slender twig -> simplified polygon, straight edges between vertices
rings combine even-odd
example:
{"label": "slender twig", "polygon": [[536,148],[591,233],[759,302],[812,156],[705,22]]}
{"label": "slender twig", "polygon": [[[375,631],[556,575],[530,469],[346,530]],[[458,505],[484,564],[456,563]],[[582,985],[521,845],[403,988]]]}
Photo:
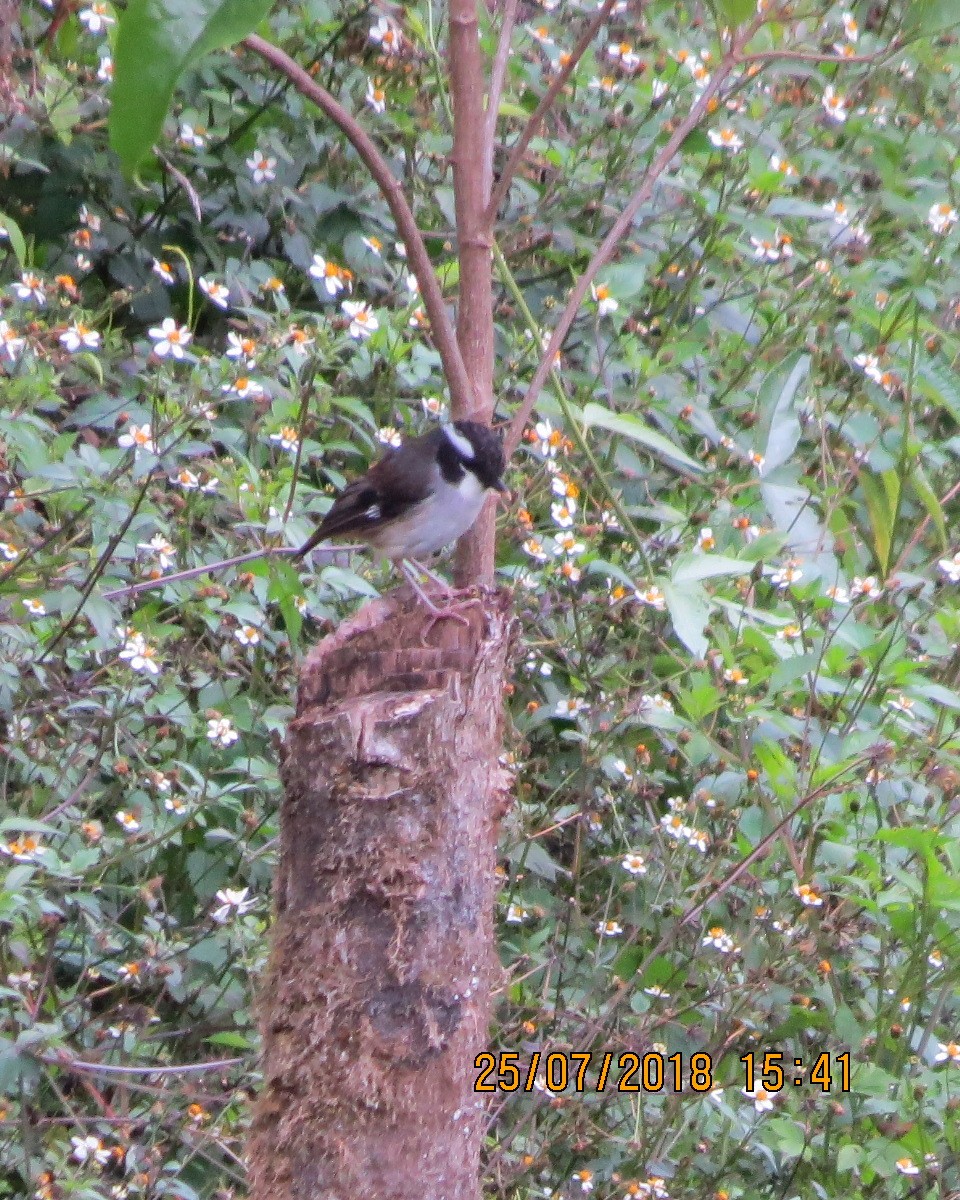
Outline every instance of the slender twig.
{"label": "slender twig", "polygon": [[[555,390],[567,427],[578,449],[592,469],[592,476],[615,512],[624,530],[630,537],[636,550],[643,558],[649,573],[651,568],[642,538],[630,515],[612,484],[609,472],[603,470],[572,413],[559,370],[554,370],[552,374]],[[495,241],[494,254],[502,279],[527,323],[527,327],[538,345],[540,338],[540,329],[527,303],[523,293],[513,276],[499,247]]]}
{"label": "slender twig", "polygon": [[418,281],[450,392],[452,408],[467,412],[472,408],[472,389],[445,305],[442,292],[423,239],[400,184],[374,142],[354,117],[326,90],[281,49],[257,35],[249,35],[242,44],[267,62],[290,81],[299,92],[318,106],[349,140],[379,188],[393,216],[398,232],[406,247],[409,263]]}
{"label": "slender twig", "polygon": [[509,60],[511,48],[511,41],[516,19],[517,0],[505,0],[497,49],[490,76],[484,134],[484,153],[492,158],[493,148],[498,112],[503,89],[507,64]]}
{"label": "slender twig", "polygon": [[713,100],[729,76],[741,64],[739,50],[756,31],[764,19],[758,16],[739,34],[729,54],[722,60],[710,81],[688,113],[676,126],[668,140],[651,162],[640,185],[608,232],[574,287],[555,328],[549,344],[533,377],[523,402],[511,422],[504,440],[506,454],[509,458],[518,446],[523,430],[536,404],[545,381],[592,283],[599,271],[609,260],[625,235],[640,208],[649,200],[658,181],[688,136],[710,109]]}
{"label": "slender twig", "polygon": [[532,140],[537,133],[543,118],[552,106],[599,30],[607,20],[617,0],[605,0],[587,26],[571,53],[569,59],[553,79],[542,99],[530,117],[512,149],[492,195],[487,216],[492,223],[510,187],[513,178]]}
{"label": "slender twig", "polygon": [[[891,578],[895,578],[903,568],[909,557],[925,534],[931,522],[931,518],[928,513],[923,519],[908,543],[888,574]],[[939,502],[939,506],[942,510],[960,492],[960,482],[951,487]]]}
{"label": "slender twig", "polygon": [[742,63],[746,66],[784,61],[791,61],[815,64],[833,63],[839,66],[844,65],[868,64],[875,65],[881,60],[903,49],[903,45],[898,38],[894,38],[889,44],[880,51],[871,54],[851,55],[824,54],[785,50],[775,50],[758,52],[743,56]]}
{"label": "slender twig", "polygon": [[148,473],[142,486],[128,514],[117,531],[112,535],[85,583],[78,603],[70,615],[36,661],[37,666],[45,661],[60,642],[64,639],[78,619],[91,593],[110,560],[115,550],[131,525],[145,499],[153,477]]}
{"label": "slender twig", "polygon": [[99,1062],[91,1062],[62,1055],[39,1055],[46,1064],[72,1071],[134,1076],[141,1075],[158,1076],[192,1074],[214,1070],[220,1070],[244,1064],[249,1060],[237,1057],[191,1064],[169,1065],[120,1066]]}
{"label": "slender twig", "polygon": [[292,475],[290,488],[283,516],[284,524],[288,521],[292,513],[296,490],[301,468],[307,421],[309,416],[309,403],[311,396],[313,383],[316,372],[316,362],[312,361],[309,368],[300,382],[301,402],[297,422],[297,441],[292,468]]}
{"label": "slender twig", "polygon": [[869,755],[863,755],[842,767],[825,783],[805,795],[735,867],[701,900],[686,910],[679,922],[679,927],[689,925],[696,921],[703,911],[731,887],[736,880],[756,862],[766,856],[774,843],[798,815],[815,801],[831,793],[836,787],[840,779],[872,761]]}
{"label": "slender twig", "polygon": [[158,147],[153,146],[154,153],[170,174],[183,190],[187,197],[191,208],[198,224],[202,223],[202,204],[199,196],[187,177],[176,167]]}
{"label": "slender twig", "polygon": [[227,559],[185,570],[103,593],[103,599],[111,600],[164,586],[170,583],[178,582],[261,558],[295,555],[298,551],[298,547],[265,547]]}

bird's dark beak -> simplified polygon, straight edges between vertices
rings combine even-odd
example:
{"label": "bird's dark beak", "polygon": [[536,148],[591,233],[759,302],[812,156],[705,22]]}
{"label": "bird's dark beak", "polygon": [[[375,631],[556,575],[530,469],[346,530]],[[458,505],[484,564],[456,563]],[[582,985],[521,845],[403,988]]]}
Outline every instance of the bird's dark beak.
{"label": "bird's dark beak", "polygon": [[503,481],[502,479],[497,479],[492,486],[494,489],[504,497],[506,502],[512,501],[512,492]]}

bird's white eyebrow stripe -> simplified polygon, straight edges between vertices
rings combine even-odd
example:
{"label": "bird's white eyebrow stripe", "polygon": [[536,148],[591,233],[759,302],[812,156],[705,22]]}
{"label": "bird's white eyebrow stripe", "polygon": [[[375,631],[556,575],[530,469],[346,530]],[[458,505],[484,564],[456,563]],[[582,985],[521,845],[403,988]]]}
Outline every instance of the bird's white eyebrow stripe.
{"label": "bird's white eyebrow stripe", "polygon": [[469,461],[475,459],[475,451],[471,441],[451,424],[442,426],[443,432],[461,456],[463,458]]}

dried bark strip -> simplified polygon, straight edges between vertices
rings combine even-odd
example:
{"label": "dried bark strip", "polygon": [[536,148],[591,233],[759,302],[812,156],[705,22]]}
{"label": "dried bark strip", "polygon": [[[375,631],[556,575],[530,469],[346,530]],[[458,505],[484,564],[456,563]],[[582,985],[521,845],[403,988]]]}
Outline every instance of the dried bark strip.
{"label": "dried bark strip", "polygon": [[302,671],[297,715],[290,727],[283,757],[284,797],[273,950],[261,993],[265,1078],[250,1144],[250,1195],[258,1200],[381,1200],[475,1200],[484,1112],[474,1091],[474,1057],[486,1044],[496,966],[492,926],[496,837],[508,796],[500,767],[502,690],[514,627],[508,595],[488,592],[464,610],[470,628],[445,620],[434,625],[422,645],[428,619],[422,608],[391,599],[371,603],[313,650]]}

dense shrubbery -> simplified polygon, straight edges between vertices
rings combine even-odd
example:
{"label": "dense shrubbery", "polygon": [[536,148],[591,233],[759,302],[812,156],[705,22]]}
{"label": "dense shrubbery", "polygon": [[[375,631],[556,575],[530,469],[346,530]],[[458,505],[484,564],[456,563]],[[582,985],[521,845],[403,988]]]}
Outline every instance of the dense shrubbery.
{"label": "dense shrubbery", "polygon": [[[685,1090],[632,1095],[605,1089],[553,1097],[542,1085],[495,1098],[489,1153],[491,1195],[857,1196],[956,1193],[958,1075],[957,581],[952,535],[958,455],[957,48],[953,37],[904,39],[897,5],[848,14],[821,4],[810,17],[763,27],[750,49],[796,51],[794,59],[745,66],[660,185],[564,346],[557,383],[511,470],[522,503],[500,519],[499,580],[514,587],[526,638],[509,702],[516,799],[503,839],[503,991],[496,1045],[529,1063],[534,1050],[682,1054]],[[68,19],[48,46],[43,8],[24,10],[24,38],[36,49],[4,138],[0,407],[0,712],[3,716],[2,1195],[224,1195],[241,1188],[244,1120],[257,1077],[252,985],[264,955],[279,787],[276,760],[303,650],[386,579],[359,558],[310,573],[270,559],[111,600],[127,584],[306,536],[334,492],[390,439],[426,429],[445,409],[439,361],[386,208],[335,130],[241,53],[210,56],[187,78],[155,162],[135,185],[122,182],[105,141],[115,10],[94,4]],[[514,408],[557,308],[668,127],[686,112],[726,45],[695,7],[627,4],[582,64],[503,210],[497,323],[500,413]],[[273,35],[359,113],[404,181],[450,294],[455,293],[448,126],[434,17],[411,5],[402,27],[364,9],[315,2],[277,15]],[[508,74],[504,129],[530,111],[575,33],[579,7],[547,5],[517,34]],[[783,1052],[784,1090],[743,1095],[746,1053]],[[686,1070],[695,1051],[712,1055],[712,1091],[693,1090]],[[712,892],[800,802],[807,802],[719,896]],[[833,1077],[810,1078],[823,1051]]]}

